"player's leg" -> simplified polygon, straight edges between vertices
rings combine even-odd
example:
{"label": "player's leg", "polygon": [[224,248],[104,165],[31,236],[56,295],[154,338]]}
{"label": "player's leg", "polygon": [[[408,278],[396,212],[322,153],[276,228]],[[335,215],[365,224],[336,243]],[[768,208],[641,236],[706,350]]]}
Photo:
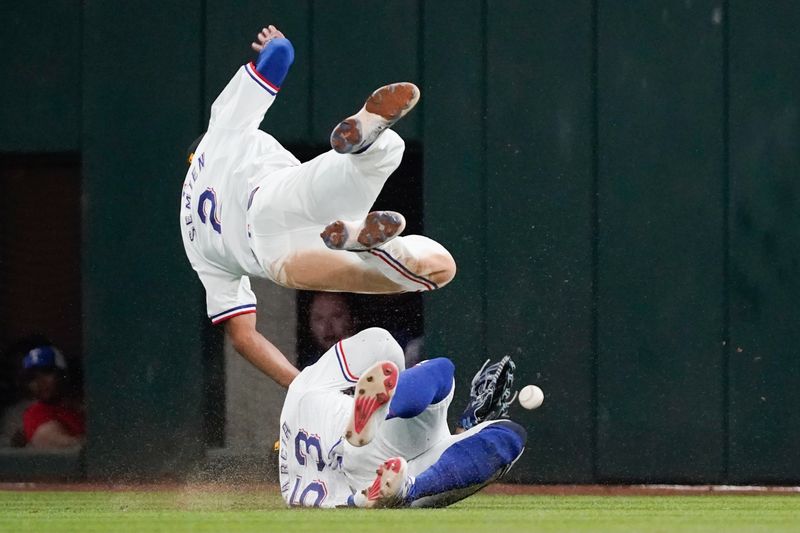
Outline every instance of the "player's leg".
{"label": "player's leg", "polygon": [[362,374],[379,362],[390,362],[399,370],[404,369],[404,355],[401,347],[387,330],[380,328],[367,328],[350,337],[339,341],[332,347],[314,364],[304,369],[292,384],[290,388],[322,389],[343,390],[355,386]]}
{"label": "player's leg", "polygon": [[387,180],[400,164],[405,150],[405,141],[395,132],[387,129],[364,152],[352,154],[341,154],[331,151],[325,153],[312,160],[306,172],[310,179],[307,184],[308,195],[306,203],[306,212],[311,220],[319,224],[326,225],[337,219],[352,220],[363,219],[372,207]]}
{"label": "player's leg", "polygon": [[434,290],[447,284],[455,276],[456,266],[453,257],[442,245],[426,237],[415,235],[399,237],[380,247],[361,252],[336,251],[326,248],[319,236],[320,227],[310,227],[275,235],[263,236],[253,235],[251,246],[271,280],[281,285],[295,289],[349,292],[368,294],[383,294]]}
{"label": "player's leg", "polygon": [[[372,293],[392,293],[435,289],[449,282],[455,274],[455,261],[444,247],[432,240],[419,236],[389,241],[402,231],[404,222],[399,214],[368,214],[386,180],[399,164],[405,144],[395,132],[386,129],[411,109],[418,99],[418,91],[412,84],[394,84],[380,89],[372,94],[360,112],[339,124],[332,135],[334,148],[347,153],[328,152],[304,164],[274,172],[259,182],[248,212],[248,228],[254,252],[272,279],[283,285],[296,288]],[[336,256],[326,252],[319,237],[321,232],[327,244],[341,253]],[[359,129],[358,140],[336,141],[348,136],[351,127]],[[341,250],[359,250],[355,257]]]}
{"label": "player's leg", "polygon": [[[387,235],[378,239],[383,244],[372,249],[355,252],[327,249],[320,236],[325,225],[336,219],[358,221],[371,220],[366,216],[387,177],[399,163],[402,151],[402,141],[393,131],[387,131],[363,154],[345,155],[329,152],[308,163],[276,172],[263,181],[253,199],[248,215],[251,246],[270,277],[281,285],[302,289],[343,291],[365,293],[392,293],[435,289],[449,282],[455,274],[455,262],[447,250],[433,240],[419,236],[404,237],[385,242]],[[385,218],[376,217],[374,227],[387,226]],[[387,237],[395,236],[403,228],[398,223]],[[362,164],[365,159],[372,162]]]}
{"label": "player's leg", "polygon": [[396,390],[385,420],[380,420],[373,440],[360,447],[346,445],[343,450],[344,472],[352,487],[366,487],[371,483],[377,468],[389,457],[400,456],[406,458],[416,457],[428,450],[436,443],[450,437],[447,421],[447,409],[452,398],[454,366],[449,360],[442,358],[424,362],[400,373]]}
{"label": "player's leg", "polygon": [[[442,443],[428,453],[433,457],[443,448],[437,460],[429,467],[416,476],[405,496],[405,502],[414,507],[441,507],[450,505],[465,498],[505,475],[521,455],[527,442],[527,432],[522,426],[510,420],[497,420],[483,423],[464,433],[452,436],[450,443]],[[418,465],[412,465],[409,472],[414,472],[429,458],[421,457]]]}
{"label": "player's leg", "polygon": [[[424,368],[420,365],[400,373],[399,377],[385,366],[393,363],[386,361],[380,361],[362,374],[355,388],[354,399],[354,417],[345,434],[349,443],[356,447],[365,446],[371,442],[384,422],[393,419],[411,419],[418,416],[432,404],[438,403],[448,397],[452,391],[454,366],[448,359],[440,358],[425,362]],[[378,405],[385,408],[380,411],[375,410]]]}
{"label": "player's leg", "polygon": [[[369,488],[355,495],[352,502],[355,506],[364,507],[404,506],[419,507],[445,507],[463,499],[502,477],[522,454],[527,440],[526,431],[518,424],[509,420],[500,420],[483,423],[462,434],[453,436],[426,453],[426,457],[408,462],[401,457],[393,457],[384,462],[377,470],[377,476]],[[423,464],[434,457],[435,461],[414,477],[414,463]]]}
{"label": "player's leg", "polygon": [[451,393],[454,386],[453,382],[455,366],[448,358],[437,358],[431,360],[427,360],[401,373],[398,381],[397,392],[391,402],[386,419],[411,419],[420,415],[432,405],[444,401]]}
{"label": "player's leg", "polygon": [[249,214],[252,229],[258,234],[274,234],[311,225],[324,226],[337,219],[352,220],[363,219],[370,210],[387,179],[400,164],[406,143],[393,131],[385,130],[373,143],[360,153],[342,154],[332,150],[298,166],[289,167],[269,174],[256,183]]}
{"label": "player's leg", "polygon": [[[394,416],[385,422],[371,448],[372,453],[361,458],[364,463],[378,469],[378,476],[371,485],[362,478],[357,486],[369,487],[359,498],[358,504],[369,506],[373,504],[398,504],[420,506],[439,506],[448,505],[469,495],[502,476],[520,455],[527,439],[525,430],[509,420],[496,420],[480,423],[466,432],[451,436],[447,427],[447,408],[452,397],[452,385],[453,367],[441,365],[448,360],[434,360],[438,365],[423,363],[403,373],[389,411]],[[390,460],[379,460],[377,466],[368,462],[381,456]],[[404,374],[410,377],[419,372],[414,380],[404,379]]]}
{"label": "player's leg", "polygon": [[444,286],[454,278],[456,271],[455,261],[447,249],[439,243],[427,237],[416,235],[410,235],[393,239],[385,244],[362,252],[356,252],[367,266],[382,273],[386,278],[394,282],[404,292],[414,292],[435,290]]}

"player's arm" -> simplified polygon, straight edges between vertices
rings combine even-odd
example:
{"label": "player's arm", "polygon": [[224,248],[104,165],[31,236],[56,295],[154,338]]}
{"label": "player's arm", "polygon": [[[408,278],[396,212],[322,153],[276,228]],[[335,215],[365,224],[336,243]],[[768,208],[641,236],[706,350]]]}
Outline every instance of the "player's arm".
{"label": "player's arm", "polygon": [[36,448],[50,449],[55,448],[65,448],[74,446],[78,446],[82,444],[82,438],[71,435],[67,432],[62,424],[56,420],[50,420],[40,425],[35,431],[30,440],[30,446]]}
{"label": "player's arm", "polygon": [[299,373],[278,348],[271,343],[256,330],[256,321],[255,314],[251,313],[232,317],[225,322],[225,331],[229,336],[235,349],[252,364],[279,384],[287,388]]}
{"label": "player's arm", "polygon": [[264,115],[273,102],[285,79],[289,69],[294,60],[294,50],[290,41],[274,26],[269,26],[260,32],[251,46],[258,54],[256,60],[241,67],[212,105],[209,128],[221,128],[235,130],[256,129],[263,119]]}
{"label": "player's arm", "polygon": [[262,372],[284,387],[289,385],[299,372],[274,345],[256,331],[256,297],[251,288],[249,277],[231,273],[203,260],[194,249],[187,247],[187,254],[191,262],[206,290],[207,313],[213,325],[223,325],[236,350],[252,364]]}
{"label": "player's arm", "polygon": [[283,83],[290,67],[294,60],[294,50],[290,41],[272,24],[260,32],[251,46],[259,55],[252,64],[260,75],[272,85],[279,88]]}

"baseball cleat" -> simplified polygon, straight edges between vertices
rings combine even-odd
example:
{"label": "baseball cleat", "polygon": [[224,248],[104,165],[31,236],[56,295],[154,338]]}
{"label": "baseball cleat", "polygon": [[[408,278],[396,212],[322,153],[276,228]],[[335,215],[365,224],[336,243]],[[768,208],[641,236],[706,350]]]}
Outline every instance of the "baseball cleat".
{"label": "baseball cleat", "polygon": [[376,471],[377,476],[370,487],[361,491],[355,500],[358,507],[373,508],[401,507],[405,505],[405,499],[413,480],[408,474],[408,463],[401,457],[395,457],[387,460]]}
{"label": "baseball cleat", "polygon": [[414,84],[407,82],[401,82],[384,86],[378,89],[371,94],[360,111],[337,125],[332,132],[330,139],[331,146],[337,153],[348,154],[361,151],[369,147],[383,131],[389,128],[410,111],[416,104],[420,96],[420,91]]}
{"label": "baseball cleat", "polygon": [[385,418],[387,413],[390,401],[394,394],[397,384],[399,373],[398,367],[392,361],[380,361],[369,368],[360,377],[355,387],[353,413],[345,432],[345,439],[353,446],[360,447],[369,443],[374,437],[378,428]]}
{"label": "baseball cleat", "polygon": [[319,234],[327,247],[336,250],[359,251],[365,251],[386,243],[401,233],[405,227],[405,218],[399,213],[391,211],[373,211],[367,215],[363,221],[354,221],[350,222],[338,220],[331,223]]}

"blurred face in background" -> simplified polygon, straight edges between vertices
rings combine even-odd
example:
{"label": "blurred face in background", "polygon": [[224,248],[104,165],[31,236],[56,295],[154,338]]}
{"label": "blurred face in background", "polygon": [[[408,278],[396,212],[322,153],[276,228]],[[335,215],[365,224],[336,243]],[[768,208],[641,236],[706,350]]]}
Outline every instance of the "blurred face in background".
{"label": "blurred face in background", "polygon": [[29,387],[31,392],[36,399],[43,402],[48,403],[56,402],[60,399],[61,387],[61,377],[56,370],[35,370],[29,382]]}
{"label": "blurred face in background", "polygon": [[340,339],[351,336],[354,332],[354,326],[347,300],[343,295],[335,293],[319,293],[314,296],[310,307],[309,322],[312,337],[316,346],[323,349],[328,349]]}

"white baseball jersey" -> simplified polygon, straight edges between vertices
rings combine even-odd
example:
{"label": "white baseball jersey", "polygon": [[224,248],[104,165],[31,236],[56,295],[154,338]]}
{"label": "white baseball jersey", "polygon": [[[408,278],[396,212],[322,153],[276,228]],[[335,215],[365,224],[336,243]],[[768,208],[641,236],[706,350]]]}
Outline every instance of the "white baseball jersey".
{"label": "white baseball jersey", "polygon": [[[343,439],[346,424],[352,414],[353,398],[341,392],[356,384],[361,373],[377,361],[390,360],[402,370],[404,365],[402,348],[387,331],[379,328],[369,328],[349,338],[339,341],[324,354],[317,363],[304,369],[290,385],[281,414],[279,474],[282,494],[288,505],[331,507],[346,505],[349,496],[367,486],[353,486],[346,456],[355,449]],[[377,464],[359,461],[349,467],[369,470],[373,477]]]}
{"label": "white baseball jersey", "polygon": [[252,252],[247,217],[248,207],[259,181],[277,170],[300,165],[299,161],[272,136],[258,129],[278,90],[259,74],[251,63],[240,68],[213,104],[207,133],[199,145],[185,179],[181,196],[180,223],[184,246],[190,262],[206,289],[208,315],[215,324],[237,315],[255,312],[256,299],[247,276],[269,277]]}
{"label": "white baseball jersey", "polygon": [[308,367],[293,381],[287,393],[281,415],[279,474],[282,495],[289,506],[332,507],[346,505],[348,498],[353,492],[341,468],[340,453],[346,423],[352,413],[353,397],[343,394],[342,389],[357,382],[357,377],[349,368],[345,348],[340,341],[315,364]]}

